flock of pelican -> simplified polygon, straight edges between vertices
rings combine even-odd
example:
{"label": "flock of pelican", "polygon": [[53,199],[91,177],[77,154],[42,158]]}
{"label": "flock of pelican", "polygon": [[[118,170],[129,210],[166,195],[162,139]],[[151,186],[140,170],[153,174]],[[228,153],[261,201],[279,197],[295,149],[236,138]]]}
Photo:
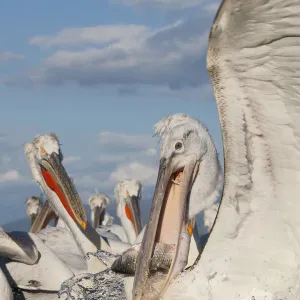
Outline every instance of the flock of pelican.
{"label": "flock of pelican", "polygon": [[[26,211],[32,222],[31,232],[0,232],[0,283],[1,299],[123,299],[141,300],[176,299],[186,300],[229,299],[251,300],[300,299],[300,203],[298,199],[300,191],[300,32],[300,0],[223,0],[215,18],[209,35],[207,66],[216,99],[222,129],[225,170],[223,194],[220,204],[216,203],[223,185],[223,176],[215,145],[208,130],[200,121],[183,114],[170,115],[160,121],[153,127],[160,140],[160,162],[150,215],[147,224],[143,226],[140,214],[141,182],[131,179],[122,181],[114,188],[120,225],[105,211],[111,200],[106,195],[97,194],[90,197],[91,225],[75,186],[62,164],[63,157],[56,135],[42,135],[25,145],[25,154],[33,177],[47,198],[43,204],[38,197],[28,199]],[[211,231],[205,246],[201,245],[195,217],[205,210],[205,225]]]}

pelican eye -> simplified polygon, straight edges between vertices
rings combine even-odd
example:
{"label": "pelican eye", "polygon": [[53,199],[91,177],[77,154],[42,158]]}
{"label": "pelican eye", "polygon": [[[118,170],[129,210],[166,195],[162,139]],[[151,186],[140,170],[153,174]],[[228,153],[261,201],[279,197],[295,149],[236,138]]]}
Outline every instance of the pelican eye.
{"label": "pelican eye", "polygon": [[40,152],[41,156],[45,156],[47,153],[44,147],[42,145],[40,148]]}
{"label": "pelican eye", "polygon": [[182,142],[177,142],[175,145],[175,150],[180,150],[181,149],[183,145]]}

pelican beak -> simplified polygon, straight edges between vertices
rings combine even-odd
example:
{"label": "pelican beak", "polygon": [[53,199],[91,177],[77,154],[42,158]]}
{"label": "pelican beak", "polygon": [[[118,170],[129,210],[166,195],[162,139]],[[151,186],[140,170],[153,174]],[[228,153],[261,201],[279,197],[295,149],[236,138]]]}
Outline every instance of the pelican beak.
{"label": "pelican beak", "polygon": [[161,158],[156,186],[149,219],[138,256],[133,288],[133,300],[145,299],[143,297],[151,292],[146,290],[150,285],[146,283],[149,279],[151,262],[154,250],[156,244],[163,244],[175,247],[171,260],[171,265],[159,288],[156,292],[159,300],[167,288],[170,282],[177,274],[183,270],[187,263],[191,234],[192,230],[189,227],[189,223],[187,219],[187,205],[189,193],[196,164],[196,157],[190,156],[187,164],[182,169],[178,170],[172,167],[172,159]]}
{"label": "pelican beak", "polygon": [[32,227],[31,225],[30,232],[32,233],[36,233],[40,231],[42,229],[46,228],[46,227],[56,216],[49,203],[47,199],[43,204],[41,209],[39,213],[36,216],[34,222],[32,222]]}
{"label": "pelican beak", "polygon": [[73,220],[85,231],[87,224],[87,219],[85,211],[82,205],[81,200],[77,192],[75,187],[63,166],[61,162],[58,154],[53,153],[47,158],[45,158],[40,161],[39,164],[41,168],[41,172],[47,186],[54,192],[55,192],[66,210]]}
{"label": "pelican beak", "polygon": [[37,216],[38,215],[34,213],[30,215],[31,223],[32,226],[34,222]]}
{"label": "pelican beak", "polygon": [[125,210],[127,218],[130,220],[134,227],[134,229],[137,237],[142,230],[142,226],[140,210],[139,202],[138,197],[134,196],[128,196],[125,200],[126,205],[125,206]]}
{"label": "pelican beak", "polygon": [[97,228],[102,224],[104,216],[105,209],[102,204],[101,206],[96,206],[94,209],[93,214],[94,212],[93,223],[93,228]]}

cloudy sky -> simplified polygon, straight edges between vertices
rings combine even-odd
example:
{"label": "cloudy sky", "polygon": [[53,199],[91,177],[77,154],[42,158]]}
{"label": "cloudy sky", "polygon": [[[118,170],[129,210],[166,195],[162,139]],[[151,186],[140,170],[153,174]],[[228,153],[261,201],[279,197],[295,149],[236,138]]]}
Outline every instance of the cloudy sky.
{"label": "cloudy sky", "polygon": [[208,126],[222,158],[221,136],[217,111],[205,65],[205,59],[208,32],[220,1],[206,0],[135,0],[41,1],[37,0],[25,1],[11,0],[1,4],[0,17],[0,92],[1,96],[0,127],[0,225],[25,216],[24,200],[30,195],[39,195],[40,191],[32,181],[23,151],[23,145],[33,139],[35,135],[55,132],[61,140],[65,167],[74,179],[84,202],[95,189],[111,195],[118,180],[129,177],[141,180],[144,186],[144,201],[150,201],[157,174],[158,152],[157,139],[153,138],[153,125],[168,114],[182,112],[199,119]]}

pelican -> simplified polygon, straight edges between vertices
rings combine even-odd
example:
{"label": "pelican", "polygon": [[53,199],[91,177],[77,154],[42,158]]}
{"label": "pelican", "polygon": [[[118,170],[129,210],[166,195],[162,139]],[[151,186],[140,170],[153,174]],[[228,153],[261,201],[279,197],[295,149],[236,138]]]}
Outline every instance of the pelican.
{"label": "pelican", "polygon": [[[140,203],[142,196],[142,185],[140,181],[132,179],[124,179],[119,182],[116,186],[114,191],[117,204],[117,214],[120,219],[126,238],[123,236],[124,242],[128,242],[132,245],[142,230],[142,225],[140,207]],[[121,235],[121,231],[119,234]]]}
{"label": "pelican", "polygon": [[31,226],[34,222],[34,221],[40,210],[41,205],[42,203],[41,198],[36,196],[31,196],[33,197],[29,197],[25,202],[26,208],[26,213],[28,217],[29,217],[31,221]]}
{"label": "pelican", "polygon": [[[105,264],[101,263],[98,259],[92,257],[88,260],[83,259],[87,252],[94,252],[100,249],[118,254],[128,248],[129,244],[122,243],[115,240],[103,238],[97,233],[87,221],[86,215],[80,199],[75,187],[64,168],[61,162],[62,156],[57,136],[53,135],[43,135],[35,138],[32,143],[25,144],[25,153],[33,177],[47,197],[54,211],[64,222],[68,228],[46,228],[38,233],[47,246],[53,250],[72,270],[75,274],[84,270],[90,272],[98,272],[106,268]],[[87,264],[82,270],[82,263]]]}
{"label": "pelican", "polygon": [[[299,273],[300,253],[300,221],[299,217],[300,205],[299,199],[300,189],[300,59],[298,54],[300,50],[300,2],[296,0],[258,0],[254,1],[236,0],[225,0],[221,3],[210,32],[207,57],[207,67],[213,86],[218,108],[222,132],[225,163],[225,178],[223,194],[216,221],[203,251],[193,267],[179,274],[174,280],[166,282],[155,291],[163,299],[200,300],[213,299],[298,299],[300,295]],[[160,217],[159,208],[153,205],[152,211],[140,252],[133,291],[133,300],[146,299],[141,296],[148,293],[146,282],[150,253],[155,241],[153,235],[157,230],[157,221]],[[192,154],[172,169],[174,158],[170,159],[166,148],[162,153],[160,170],[153,204],[162,204],[165,187],[163,183],[171,172],[178,171],[183,167],[182,190],[179,203],[184,204],[185,192],[191,186],[190,181],[196,156]],[[195,208],[204,205],[201,198],[193,199],[193,190],[190,196],[190,214],[196,212]],[[180,256],[172,264],[174,274],[182,269]],[[184,152],[192,150],[185,142],[176,146]],[[204,170],[205,166],[202,159],[198,171]],[[211,152],[207,147],[206,156]]]}
{"label": "pelican", "polygon": [[101,225],[106,225],[103,222],[105,218],[106,212],[106,208],[109,204],[110,202],[109,197],[103,194],[101,194],[97,193],[97,194],[90,196],[89,199],[88,199],[91,211],[91,220],[93,228],[98,228],[100,224]]}
{"label": "pelican", "polygon": [[142,196],[142,185],[140,181],[132,179],[124,179],[119,182],[116,186],[114,191],[117,204],[117,215],[120,219],[122,226],[113,225],[111,231],[119,236],[121,240],[128,243],[133,244],[139,234],[142,230],[142,225],[140,209],[140,203]]}
{"label": "pelican", "polygon": [[117,215],[120,219],[122,226],[115,224],[108,225],[97,228],[97,232],[102,235],[109,236],[106,234],[111,234],[118,237],[122,242],[133,244],[142,230],[142,226],[140,210],[140,203],[142,191],[142,186],[141,182],[133,179],[124,179],[119,182],[116,186],[114,191],[117,204]]}
{"label": "pelican", "polygon": [[113,222],[114,218],[108,214],[105,210],[110,201],[108,196],[101,194],[97,194],[93,195],[89,198],[89,202],[91,211],[91,219],[93,228],[95,228],[98,234],[104,237],[122,242],[124,241],[117,234],[113,233],[113,229],[117,226],[117,227],[121,227],[120,226],[113,224]]}
{"label": "pelican", "polygon": [[[176,114],[167,117],[157,123],[154,127],[156,134],[160,136],[160,163],[155,191],[150,216],[139,251],[135,277],[134,292],[141,292],[141,299],[146,299],[151,294],[150,299],[155,299],[161,295],[160,291],[180,272],[187,266],[192,233],[188,227],[191,222],[199,212],[212,206],[218,199],[223,182],[223,176],[215,145],[206,127],[199,121],[183,114]],[[150,264],[156,263],[158,269],[167,262],[166,267],[170,268],[169,273],[161,272],[148,278],[148,269]],[[145,287],[138,281],[147,282]]]}

